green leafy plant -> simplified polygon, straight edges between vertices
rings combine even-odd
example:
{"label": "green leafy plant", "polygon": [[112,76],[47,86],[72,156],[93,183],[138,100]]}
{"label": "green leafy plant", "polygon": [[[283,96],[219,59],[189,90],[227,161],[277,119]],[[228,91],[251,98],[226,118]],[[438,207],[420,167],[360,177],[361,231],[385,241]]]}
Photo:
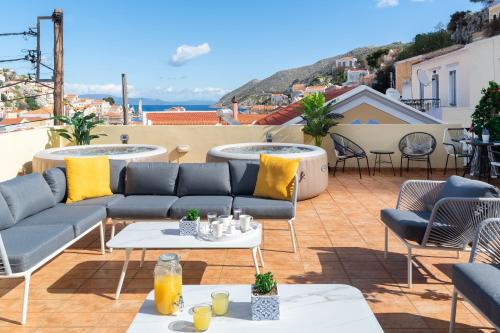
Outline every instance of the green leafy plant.
{"label": "green leafy plant", "polygon": [[92,140],[98,138],[102,136],[106,136],[106,134],[92,134],[91,131],[98,125],[103,123],[103,121],[98,119],[95,113],[91,113],[86,116],[83,111],[76,111],[71,117],[65,116],[56,116],[52,118],[58,120],[62,123],[70,126],[70,129],[64,128],[56,129],[52,130],[60,136],[78,145],[89,145]]}
{"label": "green leafy plant", "polygon": [[265,295],[271,293],[277,286],[277,282],[274,280],[273,275],[271,272],[267,272],[269,273],[261,274],[256,274],[255,277],[254,291],[259,294]]}
{"label": "green leafy plant", "polygon": [[336,119],[341,118],[344,116],[332,112],[332,103],[325,104],[325,96],[321,93],[317,92],[302,99],[301,104],[303,108],[302,113],[302,117],[306,122],[302,130],[306,134],[310,135],[314,138],[316,146],[321,146],[323,138],[328,134],[331,127],[337,125]]}
{"label": "green leafy plant", "polygon": [[186,219],[189,221],[195,221],[200,217],[200,213],[199,210],[195,209],[188,209],[186,213]]}
{"label": "green leafy plant", "polygon": [[482,89],[482,95],[483,95],[478,104],[475,108],[475,112],[471,115],[472,121],[472,127],[476,135],[480,137],[484,128],[485,128],[489,131],[491,140],[500,140],[500,86],[497,82],[491,81],[488,87]]}

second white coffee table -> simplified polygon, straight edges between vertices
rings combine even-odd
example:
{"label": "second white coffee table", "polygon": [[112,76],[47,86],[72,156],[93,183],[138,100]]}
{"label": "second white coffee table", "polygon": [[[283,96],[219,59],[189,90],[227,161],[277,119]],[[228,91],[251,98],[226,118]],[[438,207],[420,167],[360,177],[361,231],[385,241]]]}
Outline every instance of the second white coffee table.
{"label": "second white coffee table", "polygon": [[210,241],[192,236],[179,236],[179,222],[146,222],[137,222],[129,225],[105,244],[110,248],[119,249],[125,249],[125,259],[116,292],[115,299],[119,298],[125,277],[131,253],[135,249],[142,249],[144,255],[144,251],[148,249],[247,249],[251,250],[256,272],[259,273],[259,264],[257,258],[257,252],[260,258],[261,266],[264,267],[264,263],[260,247],[262,236],[262,226],[258,223],[256,229],[252,232],[239,237],[226,239],[218,241]]}

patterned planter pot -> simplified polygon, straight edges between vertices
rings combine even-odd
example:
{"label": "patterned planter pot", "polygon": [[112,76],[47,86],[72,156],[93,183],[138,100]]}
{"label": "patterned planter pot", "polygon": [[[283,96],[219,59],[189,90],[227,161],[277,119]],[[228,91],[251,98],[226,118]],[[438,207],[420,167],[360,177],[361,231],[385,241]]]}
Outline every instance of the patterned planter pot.
{"label": "patterned planter pot", "polygon": [[185,216],[180,220],[179,225],[180,235],[183,236],[195,236],[198,234],[198,230],[200,218],[194,221],[187,220]]}
{"label": "patterned planter pot", "polygon": [[[265,320],[279,320],[280,316],[280,305],[279,294],[273,295],[254,295],[252,291],[251,300],[251,304],[252,320],[258,321]],[[253,285],[252,288],[253,291]]]}

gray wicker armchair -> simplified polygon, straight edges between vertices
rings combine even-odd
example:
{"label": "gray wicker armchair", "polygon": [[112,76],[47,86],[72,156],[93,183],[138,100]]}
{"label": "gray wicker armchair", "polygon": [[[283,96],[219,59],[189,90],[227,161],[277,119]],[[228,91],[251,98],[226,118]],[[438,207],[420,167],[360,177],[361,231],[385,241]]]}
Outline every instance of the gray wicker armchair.
{"label": "gray wicker armchair", "polygon": [[453,278],[454,288],[452,301],[449,333],[455,332],[456,311],[458,294],[464,298],[494,326],[500,332],[500,217],[483,221],[478,230],[473,246],[468,264],[462,264],[454,265],[453,270]]}
{"label": "gray wicker armchair", "polygon": [[464,250],[471,245],[480,222],[486,219],[500,216],[500,191],[492,185],[456,176],[452,176],[446,181],[410,180],[403,183],[395,209],[385,209],[381,211],[381,219],[385,226],[385,257],[387,257],[388,247],[388,234],[389,228],[396,237],[400,239],[407,248],[408,287],[411,288],[412,278],[413,249],[434,249],[458,251]]}

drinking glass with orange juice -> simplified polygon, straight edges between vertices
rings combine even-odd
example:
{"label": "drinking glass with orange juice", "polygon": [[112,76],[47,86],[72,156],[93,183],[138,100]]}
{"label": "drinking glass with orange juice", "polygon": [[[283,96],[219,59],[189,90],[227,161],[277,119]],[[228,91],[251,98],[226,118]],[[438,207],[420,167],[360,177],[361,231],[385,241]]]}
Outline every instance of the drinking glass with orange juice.
{"label": "drinking glass with orange juice", "polygon": [[179,261],[179,257],[175,254],[164,254],[159,257],[154,273],[154,281],[155,305],[158,312],[165,315],[172,315],[181,310],[183,306],[182,293],[182,268]]}
{"label": "drinking glass with orange juice", "polygon": [[193,321],[196,331],[202,331],[200,332],[206,331],[209,327],[211,321],[212,315],[212,309],[210,305],[211,304],[201,304],[193,307]]}
{"label": "drinking glass with orange juice", "polygon": [[212,300],[212,310],[215,315],[220,316],[224,315],[228,312],[229,302],[229,292],[227,291],[216,291],[211,294]]}

